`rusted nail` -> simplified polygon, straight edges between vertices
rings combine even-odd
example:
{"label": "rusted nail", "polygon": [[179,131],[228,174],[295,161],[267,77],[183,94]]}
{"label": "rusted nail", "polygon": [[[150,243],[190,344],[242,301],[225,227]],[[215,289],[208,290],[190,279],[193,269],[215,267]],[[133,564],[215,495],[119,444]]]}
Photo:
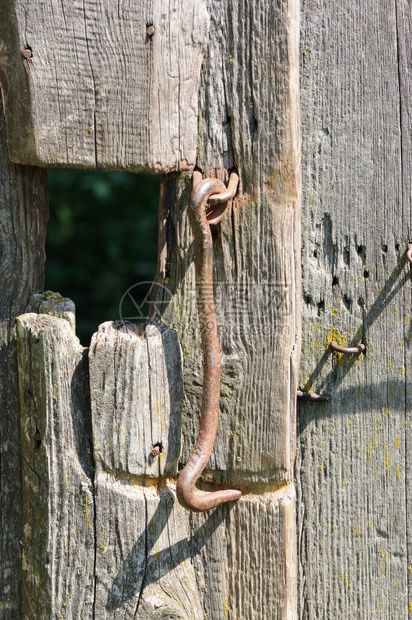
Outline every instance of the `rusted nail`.
{"label": "rusted nail", "polygon": [[297,397],[298,399],[314,401],[327,401],[331,399],[328,395],[324,395],[315,393],[304,392],[299,390],[297,392]]}
{"label": "rusted nail", "polygon": [[32,50],[27,44],[23,46],[22,50],[22,54],[25,59],[28,60],[33,57]]}
{"label": "rusted nail", "polygon": [[[236,193],[238,185],[239,179],[238,175],[234,172],[230,175],[228,187],[225,191],[220,194],[216,193],[209,197],[207,210],[206,211],[206,218],[209,225],[216,225],[222,220],[227,207],[228,201],[232,199]],[[194,178],[194,184],[198,181]]]}
{"label": "rusted nail", "polygon": [[161,449],[159,445],[156,445],[152,447],[151,451],[151,455],[154,457],[159,456],[161,452]]}
{"label": "rusted nail", "polygon": [[333,341],[330,343],[330,347],[334,350],[345,354],[358,354],[364,351],[366,347],[365,346],[364,344],[360,344],[356,347],[345,347],[338,345],[337,341]]}
{"label": "rusted nail", "polygon": [[216,205],[226,203],[235,196],[239,181],[239,176],[233,171],[230,176],[227,190],[224,193],[211,195],[208,201],[210,205]]}
{"label": "rusted nail", "polygon": [[154,35],[155,31],[155,29],[153,25],[148,25],[146,29],[146,34],[150,37]]}
{"label": "rusted nail", "polygon": [[224,183],[216,179],[201,180],[200,173],[194,173],[194,184],[189,203],[188,214],[194,237],[196,282],[199,323],[204,326],[201,332],[203,359],[203,391],[199,433],[194,451],[178,478],[176,489],[177,497],[181,505],[192,511],[199,512],[213,508],[225,502],[237,500],[243,493],[239,490],[219,490],[214,492],[200,493],[194,488],[211,455],[216,435],[218,418],[221,368],[221,360],[213,295],[213,245],[210,227],[211,220],[214,224],[215,209],[212,205],[212,216],[210,221],[206,214],[206,207],[210,196],[227,192]]}
{"label": "rusted nail", "polygon": [[409,243],[408,245],[408,249],[406,253],[406,257],[410,264],[411,263],[412,265],[412,243]]}

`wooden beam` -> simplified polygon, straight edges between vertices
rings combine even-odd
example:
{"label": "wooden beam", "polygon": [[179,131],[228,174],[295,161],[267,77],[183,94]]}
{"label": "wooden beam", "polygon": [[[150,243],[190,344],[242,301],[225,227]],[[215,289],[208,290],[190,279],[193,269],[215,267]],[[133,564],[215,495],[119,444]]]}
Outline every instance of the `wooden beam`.
{"label": "wooden beam", "polygon": [[93,437],[95,462],[107,472],[115,472],[143,477],[162,478],[176,476],[181,444],[181,411],[183,392],[180,348],[176,331],[160,326],[150,325],[146,326],[117,321],[102,324],[92,340],[89,354],[90,360],[91,403],[93,418]]}
{"label": "wooden beam", "polygon": [[88,367],[87,350],[81,347],[68,322],[52,315],[50,302],[46,311],[41,301],[37,301],[37,310],[46,314],[27,313],[17,319],[17,334],[22,462],[22,521],[20,538],[23,582],[21,605],[22,617],[31,618],[94,616],[95,517],[90,405],[88,385]]}
{"label": "wooden beam", "polygon": [[[196,160],[198,97],[201,65],[208,38],[209,19],[204,0],[174,0],[170,4],[157,0],[148,0],[132,5],[90,0],[80,4],[65,0],[48,8],[44,3],[25,0],[6,0],[1,34],[0,81],[6,105],[10,156],[13,161],[40,166],[66,166],[152,172],[193,169]],[[146,29],[151,23],[155,33],[149,36]]]}
{"label": "wooden beam", "polygon": [[15,317],[25,310],[31,294],[43,288],[44,244],[47,215],[47,180],[45,171],[30,167],[13,165],[9,161],[7,153],[6,131],[3,110],[0,105],[0,279],[1,283],[0,306],[0,414],[1,418],[0,433],[0,562],[2,569],[0,573],[0,619],[19,618],[20,594],[20,534],[21,500],[19,409],[17,381],[17,369],[14,326]]}

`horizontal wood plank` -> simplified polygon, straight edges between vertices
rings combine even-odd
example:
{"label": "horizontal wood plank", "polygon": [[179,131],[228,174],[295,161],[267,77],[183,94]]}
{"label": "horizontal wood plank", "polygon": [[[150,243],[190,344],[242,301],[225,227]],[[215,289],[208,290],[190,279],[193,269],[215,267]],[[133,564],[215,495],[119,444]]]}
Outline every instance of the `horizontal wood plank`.
{"label": "horizontal wood plank", "polygon": [[[198,100],[201,65],[208,37],[209,17],[203,0],[175,0],[166,4],[159,0],[146,0],[137,4],[127,2],[117,5],[107,0],[65,1],[57,3],[32,2],[28,0],[7,0],[1,29],[0,78],[5,100],[10,155],[13,161],[40,166],[66,166],[152,172],[191,169],[195,166],[197,139]],[[22,56],[25,46],[30,46],[30,59]],[[147,25],[154,25],[154,35],[147,35]]]}

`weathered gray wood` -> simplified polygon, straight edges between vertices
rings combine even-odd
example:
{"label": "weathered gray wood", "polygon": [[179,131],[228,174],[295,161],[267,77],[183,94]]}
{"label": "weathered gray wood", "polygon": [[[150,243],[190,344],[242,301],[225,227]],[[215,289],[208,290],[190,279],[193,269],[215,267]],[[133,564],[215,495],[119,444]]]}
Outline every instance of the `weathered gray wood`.
{"label": "weathered gray wood", "polygon": [[44,244],[47,215],[47,196],[46,173],[36,168],[11,165],[8,159],[3,109],[0,104],[0,303],[0,512],[0,619],[20,619],[20,518],[21,504],[19,420],[16,355],[14,333],[14,317],[24,311],[31,293],[43,289]]}
{"label": "weathered gray wood", "polygon": [[[95,618],[203,618],[191,557],[189,514],[176,503],[173,482],[167,482],[165,477],[175,476],[180,452],[182,385],[181,355],[176,331],[164,327],[152,325],[142,326],[119,321],[103,323],[93,337],[89,353],[94,452],[96,464],[96,593]],[[156,445],[161,453],[153,456],[151,451]]]}
{"label": "weathered gray wood", "polygon": [[36,620],[63,617],[74,618],[93,617],[94,599],[95,528],[90,406],[88,384],[88,366],[87,351],[81,347],[68,322],[53,316],[30,313],[17,318],[17,328],[22,464],[22,532],[19,538],[21,547],[22,583],[21,618]]}
{"label": "weathered gray wood", "polygon": [[[293,365],[297,357],[297,320],[294,293],[294,256],[291,250],[295,223],[295,212],[291,205],[276,208],[262,199],[263,204],[250,203],[245,206],[234,205],[215,233],[215,297],[222,352],[221,398],[218,430],[208,474],[219,481],[243,483],[286,483],[291,479],[294,433],[293,412],[295,403]],[[197,437],[202,386],[202,356],[200,350],[200,332],[197,316],[191,229],[182,211],[187,203],[191,187],[191,177],[165,178],[163,193],[165,213],[176,202],[177,208],[170,211],[165,227],[170,235],[165,242],[171,254],[169,266],[161,266],[161,273],[165,274],[171,302],[165,310],[162,320],[178,330],[183,353],[185,396],[183,407],[183,445],[182,462],[186,461]],[[257,232],[261,227],[271,231],[263,244]],[[276,256],[276,274],[270,272]],[[263,264],[263,273],[258,269]]]}
{"label": "weathered gray wood", "polygon": [[[225,176],[232,165],[241,175],[241,189],[222,222],[214,231],[215,291],[222,356],[222,380],[219,424],[214,451],[200,486],[209,490],[223,481],[250,493],[233,508],[233,514],[241,514],[236,524],[238,538],[227,557],[222,551],[227,543],[225,536],[213,537],[213,521],[224,523],[227,507],[218,508],[206,523],[205,555],[195,554],[194,561],[204,579],[198,583],[208,591],[204,599],[205,612],[214,618],[295,617],[296,613],[296,591],[294,587],[294,522],[292,500],[285,509],[275,492],[293,481],[295,401],[299,335],[299,280],[300,201],[298,70],[298,5],[293,2],[260,3],[240,2],[233,6],[210,1],[211,30],[202,83],[198,166],[207,174]],[[185,463],[193,448],[198,429],[202,380],[202,368],[194,275],[192,237],[186,214],[191,185],[190,175],[164,177],[161,197],[159,281],[170,290],[171,301],[165,309],[159,296],[159,308],[164,322],[177,329],[182,349],[185,394],[182,427],[184,439],[181,464]],[[271,529],[263,495],[272,491],[280,513],[288,513],[290,528],[280,517],[273,537],[266,535]],[[253,524],[256,540],[252,548],[246,524]],[[262,566],[271,556],[275,559],[266,573]],[[259,555],[260,545],[266,545],[263,554]],[[259,552],[255,547],[259,536]]]}
{"label": "weathered gray wood", "polygon": [[[153,325],[143,326],[119,321],[103,323],[93,337],[90,349],[90,367],[91,401],[93,420],[93,440],[95,461],[106,471],[158,478],[176,475],[181,441],[181,408],[183,395],[181,357],[176,331]],[[160,454],[153,456],[152,451],[157,446]]]}
{"label": "weathered gray wood", "polygon": [[[411,275],[404,255],[411,236],[411,146],[410,1],[326,3],[315,0],[303,0],[302,46],[303,188],[303,328],[301,387],[331,394],[330,403],[301,404],[299,414],[299,447],[297,465],[300,541],[300,618],[406,618],[411,611],[411,423],[410,369],[411,365],[410,323]],[[344,357],[326,349],[332,338],[354,345],[363,340],[367,347],[365,356]]]}
{"label": "weathered gray wood", "polygon": [[[282,2],[263,6],[240,2],[236,8],[210,3],[213,22],[202,90],[213,89],[213,94],[203,94],[204,101],[220,101],[225,111],[217,115],[212,104],[201,111],[211,134],[218,137],[210,139],[200,132],[200,168],[211,170],[233,162],[241,175],[241,191],[219,227],[215,228],[215,282],[218,322],[221,326],[222,366],[222,394],[220,426],[211,463],[213,469],[219,470],[219,479],[228,469],[231,478],[271,481],[288,480],[293,456],[294,371],[299,337],[299,318],[296,309],[296,298],[299,293],[299,260],[296,256],[299,234],[299,121],[297,48],[298,8],[295,2]],[[160,245],[163,250],[159,266],[159,278],[174,296],[162,318],[178,330],[183,352],[185,378],[184,429],[185,441],[183,455],[185,461],[196,437],[201,387],[201,358],[195,294],[192,235],[184,212],[192,185],[189,175],[165,177],[162,191]],[[236,93],[242,119],[227,125],[228,105]],[[222,142],[228,131],[231,136],[230,161],[221,157]],[[252,135],[245,130],[246,118],[252,123],[252,112],[261,119]],[[274,125],[279,129],[269,150],[266,145]],[[265,91],[261,90],[258,78],[265,75]],[[248,99],[253,86],[256,99]],[[263,38],[266,42],[267,53],[263,53]],[[218,58],[226,61],[217,66]],[[272,37],[263,37],[269,31]]]}
{"label": "weathered gray wood", "polygon": [[180,618],[187,620],[203,617],[194,570],[191,559],[193,546],[190,539],[189,514],[176,503],[174,492],[165,485],[159,487],[157,482],[147,483],[132,476],[109,475],[101,471],[96,480],[96,520],[97,543],[96,572],[97,576],[95,618],[138,618],[142,620],[149,618]]}
{"label": "weathered gray wood", "polygon": [[[294,432],[299,333],[299,223],[300,179],[299,160],[298,39],[299,21],[297,0],[278,0],[272,4],[243,0],[236,5],[210,0],[206,3],[211,22],[210,41],[200,77],[208,19],[201,2],[156,3],[113,11],[107,2],[51,5],[49,12],[42,4],[8,0],[2,60],[2,87],[7,94],[10,145],[15,157],[40,163],[160,171],[191,169],[194,165],[193,122],[199,122],[197,163],[204,173],[226,178],[233,165],[241,177],[239,193],[214,235],[216,294],[223,357],[221,412],[216,446],[200,487],[209,488],[231,481],[244,491],[244,498],[231,511],[228,505],[197,521],[176,505],[168,509],[175,480],[157,477],[175,475],[179,449],[176,420],[179,407],[166,400],[169,428],[157,424],[157,402],[168,396],[169,385],[149,385],[152,402],[144,400],[144,387],[154,361],[164,377],[171,372],[165,353],[148,357],[136,331],[107,336],[105,327],[95,339],[91,360],[95,436],[96,578],[95,617],[179,617],[179,600],[187,618],[213,612],[216,618],[294,618],[296,609],[293,465],[295,444]],[[172,293],[171,303],[162,305],[164,325],[176,329],[183,351],[183,465],[194,446],[198,428],[202,379],[200,344],[195,297],[192,237],[186,216],[191,174],[166,176],[162,196],[159,277]],[[145,42],[140,27],[166,13],[151,42]],[[161,443],[165,454],[164,470],[148,460],[153,443]],[[145,72],[149,58],[159,68],[166,60],[169,68],[152,83]],[[166,132],[156,115],[167,99],[168,115]],[[26,43],[32,47],[33,58],[23,61],[19,48]],[[160,109],[147,94],[150,85],[156,97],[160,90]],[[156,542],[158,534],[160,560],[157,565]],[[76,72],[68,71],[75,59]],[[136,45],[134,56],[128,41]],[[199,113],[197,94],[200,85]]]}
{"label": "weathered gray wood", "polygon": [[[63,165],[139,171],[163,171],[191,169],[195,166],[197,139],[198,98],[201,65],[208,37],[209,20],[204,0],[175,0],[165,3],[160,0],[118,4],[105,0],[89,0],[79,3],[68,0],[47,4],[25,0],[8,0],[2,4],[6,16],[2,19],[0,59],[0,79],[6,105],[10,154],[13,161],[46,166]],[[30,45],[32,57],[26,60],[21,53],[25,45]],[[147,24],[154,24],[155,32],[150,38],[146,33]]]}
{"label": "weathered gray wood", "polygon": [[295,492],[292,485],[279,491],[250,495],[233,505],[229,504],[216,512],[194,515],[192,525],[192,548],[199,590],[201,594],[205,617],[220,620],[228,618],[255,620],[265,619],[294,620],[296,616],[296,555]]}

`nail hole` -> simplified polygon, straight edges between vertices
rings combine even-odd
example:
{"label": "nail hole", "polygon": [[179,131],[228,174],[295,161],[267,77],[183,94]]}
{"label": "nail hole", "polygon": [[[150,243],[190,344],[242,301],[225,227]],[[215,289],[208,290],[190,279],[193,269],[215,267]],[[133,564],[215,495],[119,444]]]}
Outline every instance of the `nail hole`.
{"label": "nail hole", "polygon": [[332,280],[332,286],[337,286],[339,284],[339,280],[338,277],[334,276]]}
{"label": "nail hole", "polygon": [[365,249],[363,245],[359,245],[359,247],[357,244],[356,249],[356,250],[359,256],[360,256],[364,253],[364,249]]}
{"label": "nail hole", "polygon": [[34,435],[35,445],[34,449],[37,450],[39,450],[41,446],[42,442],[41,436],[39,431],[37,428],[36,431]]}
{"label": "nail hole", "polygon": [[351,310],[352,302],[352,300],[348,298],[346,294],[343,297],[343,303],[346,309],[349,311]]}
{"label": "nail hole", "polygon": [[316,249],[313,251],[313,255],[315,259],[316,258],[318,257],[318,253]]}
{"label": "nail hole", "polygon": [[364,275],[365,280],[367,278],[369,278],[369,271],[365,270],[363,275]]}
{"label": "nail hole", "polygon": [[310,294],[305,293],[303,296],[304,301],[306,305],[312,305],[313,302],[312,298]]}
{"label": "nail hole", "polygon": [[343,251],[343,259],[345,264],[349,266],[350,264],[350,254],[349,250],[345,248]]}
{"label": "nail hole", "polygon": [[401,244],[397,243],[395,245],[395,250],[398,251],[400,250],[400,245]]}
{"label": "nail hole", "polygon": [[388,251],[388,245],[384,244],[382,246],[382,252],[386,254]]}

